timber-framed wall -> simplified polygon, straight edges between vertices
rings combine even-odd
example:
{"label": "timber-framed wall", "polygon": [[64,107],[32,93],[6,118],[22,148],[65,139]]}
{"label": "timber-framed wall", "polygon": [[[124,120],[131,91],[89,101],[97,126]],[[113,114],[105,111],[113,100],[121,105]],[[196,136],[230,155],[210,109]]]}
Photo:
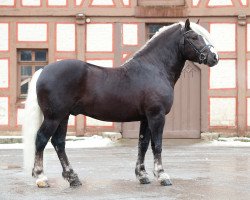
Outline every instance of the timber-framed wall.
{"label": "timber-framed wall", "polygon": [[[37,1],[9,0],[0,5],[0,35],[3,39],[0,43],[0,128],[1,134],[20,134],[22,119],[23,100],[18,97],[18,86],[19,71],[17,63],[17,52],[21,49],[48,49],[48,63],[63,59],[79,59],[99,64],[103,62],[106,67],[116,67],[120,65],[145,43],[147,39],[147,25],[157,23],[173,23],[184,20],[188,17],[194,22],[200,19],[201,25],[208,29],[215,38],[218,45],[221,62],[220,68],[216,67],[210,69],[204,66],[190,67],[185,68],[187,74],[198,72],[197,80],[200,79],[200,95],[199,99],[200,109],[196,123],[200,124],[197,132],[218,131],[228,135],[248,135],[250,125],[250,4],[249,0],[226,0],[219,4],[218,1],[210,0],[151,1],[145,0],[108,0],[101,4],[92,0],[79,0],[51,1],[41,0]],[[75,118],[71,117],[69,131],[73,134],[81,135],[107,131],[137,130],[138,126],[131,128],[129,124],[109,123],[97,121],[80,115]],[[172,127],[173,133],[172,137],[185,137],[183,133],[178,134],[175,130],[188,132],[195,129],[178,126],[170,116],[173,122]],[[41,33],[36,36],[25,36],[22,28],[36,29]],[[101,45],[93,42],[98,36],[97,31],[101,31],[106,43]],[[63,46],[61,41],[67,41]],[[45,29],[40,28],[42,23]],[[66,33],[64,37],[62,33]]]}

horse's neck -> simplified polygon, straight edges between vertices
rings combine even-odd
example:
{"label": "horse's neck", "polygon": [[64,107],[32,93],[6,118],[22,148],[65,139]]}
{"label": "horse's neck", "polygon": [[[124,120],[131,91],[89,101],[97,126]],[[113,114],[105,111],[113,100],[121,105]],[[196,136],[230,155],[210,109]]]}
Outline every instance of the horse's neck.
{"label": "horse's neck", "polygon": [[185,64],[185,60],[181,59],[183,60],[178,60],[178,62],[177,62],[173,65],[169,65],[170,67],[166,69],[170,69],[168,71],[169,74],[173,76],[173,82],[174,86],[175,84],[179,78],[181,74],[183,68]]}
{"label": "horse's neck", "polygon": [[167,37],[167,38],[162,35],[162,37],[156,38],[153,44],[146,46],[146,48],[141,50],[142,51],[135,55],[133,59],[137,60],[138,62],[142,61],[144,63],[148,63],[152,66],[159,68],[166,73],[167,76],[174,86],[177,81],[180,76],[180,75],[185,63],[185,59],[183,57],[179,47],[180,36],[180,32],[177,30]]}

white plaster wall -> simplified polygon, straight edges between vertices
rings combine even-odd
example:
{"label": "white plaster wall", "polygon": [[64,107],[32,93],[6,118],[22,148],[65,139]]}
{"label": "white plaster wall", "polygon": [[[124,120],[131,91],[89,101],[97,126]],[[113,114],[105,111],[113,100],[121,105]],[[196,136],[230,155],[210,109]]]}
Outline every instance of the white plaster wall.
{"label": "white plaster wall", "polygon": [[40,0],[22,0],[22,5],[25,6],[40,6],[41,2]]}
{"label": "white plaster wall", "polygon": [[123,59],[127,57],[129,55],[127,53],[123,53],[122,56]]}
{"label": "white plaster wall", "polygon": [[248,60],[247,63],[247,88],[250,89],[250,60]]}
{"label": "white plaster wall", "polygon": [[113,122],[107,122],[94,119],[90,117],[87,117],[86,115],[86,122],[87,126],[112,126],[113,124]]}
{"label": "white plaster wall", "polygon": [[57,33],[56,42],[56,47],[57,51],[75,51],[75,24],[57,24],[57,30],[56,35]]}
{"label": "white plaster wall", "polygon": [[216,48],[218,51],[227,52],[231,52],[235,51],[235,36],[236,32],[235,25],[236,24],[216,23],[210,25],[210,32],[215,43],[216,47]]}
{"label": "white plaster wall", "polygon": [[71,115],[70,114],[68,122],[68,126],[75,126],[75,116]]}
{"label": "white plaster wall", "polygon": [[14,0],[0,0],[0,6],[13,6],[14,4]]}
{"label": "white plaster wall", "polygon": [[22,24],[18,24],[18,41],[42,42],[48,41],[47,40],[47,24],[40,23],[36,24],[35,23],[30,24],[20,23]]}
{"label": "white plaster wall", "polygon": [[114,5],[112,0],[93,0],[91,5],[99,5],[97,6],[102,5],[106,6],[109,5]]}
{"label": "white plaster wall", "polygon": [[8,125],[8,111],[9,113],[8,108],[8,97],[0,97],[0,125]]}
{"label": "white plaster wall", "polygon": [[113,49],[113,25],[111,24],[87,24],[87,46],[86,44],[87,51],[96,52],[111,52]]}
{"label": "white plaster wall", "polygon": [[250,126],[250,98],[247,98],[247,126]]}
{"label": "white plaster wall", "polygon": [[0,88],[8,88],[9,84],[9,66],[8,68],[9,63],[8,59],[0,59]]}
{"label": "white plaster wall", "polygon": [[77,6],[81,5],[81,3],[85,0],[76,0],[76,5],[79,5]]}
{"label": "white plaster wall", "polygon": [[8,47],[9,49],[8,45],[9,41],[9,24],[7,23],[0,23],[0,51],[5,51],[9,50]]}
{"label": "white plaster wall", "polygon": [[126,6],[130,5],[130,0],[123,0],[123,4]]}
{"label": "white plaster wall", "polygon": [[241,0],[242,5],[247,5],[247,0]]}
{"label": "white plaster wall", "polygon": [[113,60],[87,60],[87,62],[98,66],[111,68],[112,66],[113,68]]}
{"label": "white plaster wall", "polygon": [[199,4],[200,0],[192,0],[193,6],[197,6]]}
{"label": "white plaster wall", "polygon": [[225,60],[221,59],[219,63],[215,66],[210,68],[210,87],[211,89],[226,88],[235,88],[236,86],[236,61],[234,60]]}
{"label": "white plaster wall", "polygon": [[219,6],[232,5],[232,1],[230,0],[210,0],[208,5],[211,6]]}
{"label": "white plaster wall", "polygon": [[236,112],[236,99],[234,98],[210,98],[210,126],[235,126]]}
{"label": "white plaster wall", "polygon": [[250,126],[250,98],[247,98],[247,126]]}
{"label": "white plaster wall", "polygon": [[67,4],[67,0],[48,0],[48,5],[51,6],[65,6]]}
{"label": "white plaster wall", "polygon": [[18,109],[17,112],[17,125],[22,125],[23,124],[23,120],[25,116],[24,113],[25,115],[24,109]]}
{"label": "white plaster wall", "polygon": [[247,26],[247,51],[250,51],[250,23],[248,23]]}
{"label": "white plaster wall", "polygon": [[123,24],[123,44],[126,45],[137,45],[138,43],[138,25],[136,24]]}

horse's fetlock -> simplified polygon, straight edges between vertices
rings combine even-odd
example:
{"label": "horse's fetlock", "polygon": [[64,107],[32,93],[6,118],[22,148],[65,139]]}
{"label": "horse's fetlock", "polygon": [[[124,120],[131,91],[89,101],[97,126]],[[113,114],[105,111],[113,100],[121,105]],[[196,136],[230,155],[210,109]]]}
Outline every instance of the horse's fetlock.
{"label": "horse's fetlock", "polygon": [[159,178],[164,172],[163,168],[162,170],[154,170],[153,173],[156,178]]}
{"label": "horse's fetlock", "polygon": [[68,171],[63,171],[62,174],[63,178],[65,179],[70,183],[77,181],[79,181],[78,175],[71,169]]}
{"label": "horse's fetlock", "polygon": [[44,172],[43,171],[42,169],[34,168],[32,170],[32,177],[38,178],[37,177]]}
{"label": "horse's fetlock", "polygon": [[140,164],[138,167],[140,171],[145,171],[145,165],[144,164]]}
{"label": "horse's fetlock", "polygon": [[135,170],[136,174],[138,174],[143,171],[147,171],[145,169],[145,165],[143,164],[136,164],[136,166]]}
{"label": "horse's fetlock", "polygon": [[136,171],[136,176],[140,183],[142,184],[146,184],[150,183],[149,177],[147,172],[144,170],[142,171]]}
{"label": "horse's fetlock", "polygon": [[153,152],[155,156],[156,157],[160,157],[161,155],[162,150],[162,146],[160,145],[155,145],[153,151]]}

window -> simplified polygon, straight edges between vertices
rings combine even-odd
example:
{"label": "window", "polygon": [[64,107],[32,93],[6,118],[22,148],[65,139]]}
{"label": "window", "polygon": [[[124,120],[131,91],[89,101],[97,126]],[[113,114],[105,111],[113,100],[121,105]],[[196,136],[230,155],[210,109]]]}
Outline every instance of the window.
{"label": "window", "polygon": [[148,38],[147,36],[148,39],[152,38],[153,35],[161,28],[165,26],[171,25],[173,23],[166,23],[162,24],[148,24],[147,27],[148,29],[147,30],[148,36],[147,34]]}
{"label": "window", "polygon": [[48,51],[45,49],[31,49],[33,50],[27,49],[21,49],[23,50],[18,50],[17,54],[18,58],[17,64],[18,68],[18,83],[19,97],[24,99],[27,95],[28,91],[28,86],[32,76],[35,72],[36,71],[42,68],[48,64]]}

